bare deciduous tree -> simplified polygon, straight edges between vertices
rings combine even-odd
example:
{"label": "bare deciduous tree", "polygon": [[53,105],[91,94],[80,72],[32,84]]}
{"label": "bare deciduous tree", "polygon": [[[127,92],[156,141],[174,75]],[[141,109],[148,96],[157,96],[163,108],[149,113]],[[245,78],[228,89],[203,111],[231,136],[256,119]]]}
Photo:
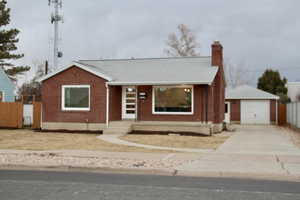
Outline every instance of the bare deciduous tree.
{"label": "bare deciduous tree", "polygon": [[34,75],[30,80],[29,82],[26,82],[22,84],[22,85],[18,90],[18,94],[19,96],[23,96],[23,100],[26,102],[29,102],[33,100],[33,96],[35,96],[36,100],[40,100],[41,96],[41,85],[38,81],[38,79],[45,75],[45,68],[43,63],[38,61],[34,61],[33,64]]}
{"label": "bare deciduous tree", "polygon": [[244,65],[243,64],[239,64],[239,65],[231,63],[228,59],[224,64],[224,69],[226,78],[226,82],[229,87],[233,87],[234,88],[240,85],[250,84],[253,79],[253,74],[245,69]]}
{"label": "bare deciduous tree", "polygon": [[178,28],[178,35],[175,33],[171,33],[168,37],[167,43],[166,43],[168,47],[167,49],[163,49],[167,56],[176,57],[197,56],[201,55],[197,52],[197,50],[200,46],[198,42],[197,41],[196,37],[192,31],[185,25],[184,24],[180,24],[177,28]]}

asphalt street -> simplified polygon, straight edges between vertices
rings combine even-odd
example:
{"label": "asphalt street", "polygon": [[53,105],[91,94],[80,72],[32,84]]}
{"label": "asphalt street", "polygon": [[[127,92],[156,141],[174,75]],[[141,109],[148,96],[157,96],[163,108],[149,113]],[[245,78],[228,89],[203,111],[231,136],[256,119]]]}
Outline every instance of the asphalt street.
{"label": "asphalt street", "polygon": [[110,200],[114,199],[118,200],[155,199],[165,199],[180,200],[184,199],[225,200],[259,200],[263,199],[282,200],[300,200],[300,182],[277,181],[244,179],[218,178],[203,178],[172,176],[144,175],[114,174],[100,173],[78,172],[32,171],[0,170],[0,200],[7,200],[18,199],[27,200],[33,200],[37,199],[42,200],[62,199],[67,200],[71,199],[80,200]]}

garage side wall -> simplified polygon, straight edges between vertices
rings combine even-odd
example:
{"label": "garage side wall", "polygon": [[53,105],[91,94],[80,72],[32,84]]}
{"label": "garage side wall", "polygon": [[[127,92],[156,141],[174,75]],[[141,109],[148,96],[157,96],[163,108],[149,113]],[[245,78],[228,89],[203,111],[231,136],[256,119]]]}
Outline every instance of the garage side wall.
{"label": "garage side wall", "polygon": [[236,99],[238,100],[228,100],[230,103],[230,117],[231,123],[240,123],[241,119],[241,113],[240,100]]}
{"label": "garage side wall", "polygon": [[275,124],[276,122],[276,114],[277,116],[276,108],[277,110],[276,105],[276,100],[270,100],[270,120],[272,124]]}

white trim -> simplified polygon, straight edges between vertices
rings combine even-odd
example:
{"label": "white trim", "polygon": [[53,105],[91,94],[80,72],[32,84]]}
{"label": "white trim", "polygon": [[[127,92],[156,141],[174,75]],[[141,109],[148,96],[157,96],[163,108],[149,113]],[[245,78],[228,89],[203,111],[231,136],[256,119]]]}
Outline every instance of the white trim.
{"label": "white trim", "polygon": [[112,81],[112,78],[109,76],[103,73],[96,71],[94,71],[86,66],[82,64],[75,62],[71,63],[71,64],[59,69],[54,72],[50,73],[47,75],[37,80],[40,82],[41,82],[50,78],[55,75],[68,69],[74,66],[75,66],[84,70],[91,73],[96,75],[97,76],[105,79],[109,81]]}
{"label": "white trim", "polygon": [[5,92],[3,91],[0,91],[1,92],[2,92],[2,102],[5,102]]}
{"label": "white trim", "polygon": [[[90,111],[90,106],[91,96],[90,89],[90,85],[62,85],[62,89],[61,93],[62,91],[61,100],[61,107],[62,111]],[[89,90],[89,103],[88,108],[71,108],[65,107],[65,88],[88,88]]]}
{"label": "white trim", "polygon": [[106,84],[108,83],[105,84],[106,88],[106,126],[108,129],[109,125],[109,96],[110,94],[109,90],[109,86]]}
{"label": "white trim", "polygon": [[[194,113],[194,85],[179,85],[173,86],[167,85],[165,86],[152,86],[152,114],[157,115],[193,115]],[[159,87],[174,88],[190,88],[192,89],[191,102],[192,111],[190,112],[156,112],[155,109],[155,94],[154,89],[157,88],[161,88]]]}
{"label": "white trim", "polygon": [[276,96],[277,97],[250,97],[252,98],[244,97],[229,98],[225,98],[225,100],[277,100],[280,98]]}
{"label": "white trim", "polygon": [[209,82],[205,81],[160,81],[154,82],[148,81],[150,82],[108,82],[108,85],[121,85],[125,86],[130,85],[134,86],[135,85],[158,85],[156,86],[162,85],[166,86],[173,85],[195,85],[199,84],[208,85],[212,85],[210,84],[214,81]]}
{"label": "white trim", "polygon": [[[123,86],[122,89],[122,106],[121,104],[122,110],[122,119],[136,119],[137,117],[137,105],[138,97],[137,99],[138,94],[137,87],[133,86],[132,86],[126,85],[128,86]],[[129,99],[127,98],[126,97],[126,88],[130,88],[128,87],[134,87],[135,89],[135,98],[131,98],[131,99],[135,99],[135,104],[134,102],[135,107],[134,109],[130,109],[128,110],[133,110],[136,112],[133,114],[127,114],[126,111],[127,110],[126,105],[126,99]]]}
{"label": "white trim", "polygon": [[[224,115],[224,120],[226,123],[230,123],[231,121],[231,102],[229,101],[225,101],[225,106],[227,103],[227,113],[224,113],[225,116]],[[228,116],[228,120],[226,117],[226,116]]]}

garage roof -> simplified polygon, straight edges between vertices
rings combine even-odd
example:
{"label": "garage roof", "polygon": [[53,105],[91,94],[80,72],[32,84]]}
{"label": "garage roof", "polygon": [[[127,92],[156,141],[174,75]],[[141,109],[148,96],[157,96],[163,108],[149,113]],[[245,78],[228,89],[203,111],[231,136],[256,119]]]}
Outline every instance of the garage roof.
{"label": "garage roof", "polygon": [[[218,69],[216,66],[211,66],[211,57],[179,57],[177,58],[151,58],[129,59],[96,60],[80,60],[73,63],[70,67],[74,65],[97,75],[105,78],[110,85],[146,85],[150,84],[152,85],[175,84],[211,84],[216,76]],[[60,72],[66,70],[69,66],[42,78],[41,81],[45,80]]]}
{"label": "garage roof", "polygon": [[225,97],[227,99],[279,99],[279,97],[270,93],[264,91],[247,85],[243,85],[235,88],[226,88]]}

